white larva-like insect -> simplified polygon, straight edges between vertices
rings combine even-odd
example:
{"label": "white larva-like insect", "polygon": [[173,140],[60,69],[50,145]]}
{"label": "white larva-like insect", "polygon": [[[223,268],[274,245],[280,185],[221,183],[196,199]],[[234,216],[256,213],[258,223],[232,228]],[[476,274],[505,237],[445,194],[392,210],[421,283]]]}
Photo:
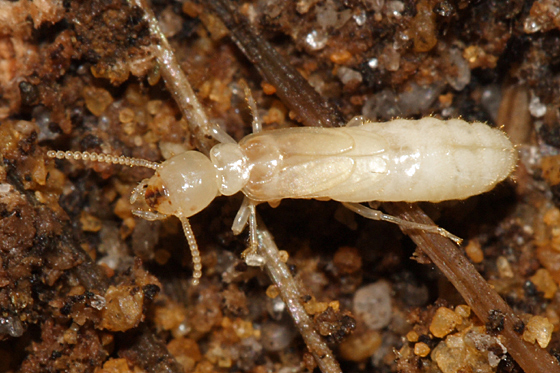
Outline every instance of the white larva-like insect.
{"label": "white larva-like insect", "polygon": [[254,133],[242,139],[239,143],[231,142],[220,143],[212,148],[209,158],[197,151],[188,151],[175,156],[160,164],[142,160],[91,153],[48,151],[50,157],[62,159],[80,159],[152,168],[156,171],[154,176],[141,182],[135,189],[131,197],[132,204],[142,195],[150,211],[135,211],[136,215],[152,220],[175,215],[181,220],[193,256],[195,284],[201,276],[200,256],[188,219],[208,206],[217,195],[229,196],[241,191],[246,197],[231,228],[237,235],[250,222],[250,246],[243,256],[251,265],[260,264],[256,249],[256,229],[255,206],[262,202],[277,203],[284,198],[311,199],[332,199],[343,203],[346,207],[367,218],[392,222],[404,228],[419,229],[440,234],[460,243],[460,239],[440,227],[405,221],[359,204],[370,201],[440,202],[445,200],[464,199],[490,190],[509,175],[516,165],[517,155],[515,148],[503,132],[478,122],[470,123],[457,119],[444,121],[431,117],[415,120],[399,119],[384,123],[371,122],[355,116],[344,128],[290,128],[260,132],[259,122],[254,123]]}

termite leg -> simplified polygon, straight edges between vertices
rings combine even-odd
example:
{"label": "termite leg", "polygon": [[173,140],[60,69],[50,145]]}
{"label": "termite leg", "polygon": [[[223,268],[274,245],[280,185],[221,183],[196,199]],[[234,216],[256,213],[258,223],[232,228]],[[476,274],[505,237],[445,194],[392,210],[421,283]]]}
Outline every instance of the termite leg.
{"label": "termite leg", "polygon": [[234,234],[235,235],[239,235],[245,228],[249,220],[249,216],[251,212],[249,208],[250,201],[248,197],[244,197],[243,201],[237,213],[231,228]]}
{"label": "termite leg", "polygon": [[227,132],[217,125],[213,125],[210,129],[210,133],[213,138],[221,143],[231,143],[235,144],[237,143]]}
{"label": "termite leg", "polygon": [[375,210],[357,203],[343,203],[344,206],[354,212],[366,218],[374,220],[390,222],[399,225],[399,227],[406,229],[416,229],[431,233],[435,233],[448,238],[455,242],[457,245],[461,245],[462,239],[454,235],[442,228],[437,226],[407,221],[394,216],[385,214],[377,210]]}
{"label": "termite leg", "polygon": [[202,276],[202,267],[200,254],[196,240],[190,224],[188,218],[180,218],[185,236],[187,240],[192,257],[193,267],[193,277],[192,281],[193,285],[198,285]]}
{"label": "termite leg", "polygon": [[232,226],[232,230],[235,235],[237,235],[241,233],[248,223],[249,225],[249,247],[241,254],[248,266],[260,266],[264,264],[264,258],[258,254],[257,225],[256,210],[256,203],[247,197],[245,197],[235,218]]}
{"label": "termite leg", "polygon": [[258,115],[257,107],[256,102],[253,97],[250,89],[245,81],[241,79],[240,84],[243,87],[246,100],[252,116],[253,117],[252,126],[253,133],[258,133],[262,131],[262,123]]}
{"label": "termite leg", "polygon": [[249,219],[249,247],[242,253],[242,257],[245,261],[247,265],[252,266],[262,266],[265,262],[265,258],[261,256],[258,252],[257,225],[256,207],[256,203],[250,200],[249,203],[249,212],[250,210]]}
{"label": "termite leg", "polygon": [[256,209],[256,205],[250,201],[249,206],[250,215],[249,213],[249,238],[250,246],[245,252],[243,256],[245,257],[250,254],[256,254],[258,246],[257,237]]}

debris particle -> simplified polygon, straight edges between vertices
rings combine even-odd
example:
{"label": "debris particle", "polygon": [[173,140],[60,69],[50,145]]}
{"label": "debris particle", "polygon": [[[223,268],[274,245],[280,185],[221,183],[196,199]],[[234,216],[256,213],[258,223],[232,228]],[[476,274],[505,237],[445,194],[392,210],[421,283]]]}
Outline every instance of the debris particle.
{"label": "debris particle", "polygon": [[167,347],[170,352],[184,368],[185,372],[193,371],[196,364],[198,362],[202,359],[202,355],[200,351],[199,347],[195,340],[188,338],[176,338],[171,341],[167,346]]}
{"label": "debris particle", "polygon": [[411,331],[407,333],[406,337],[409,342],[417,342],[419,337],[418,333],[416,331],[412,330]]}
{"label": "debris particle", "polygon": [[385,281],[379,281],[365,286],[357,290],[354,296],[353,303],[353,310],[357,320],[361,320],[369,329],[376,330],[382,329],[390,323],[392,316],[391,285]]}
{"label": "debris particle", "polygon": [[283,263],[287,263],[289,256],[288,252],[284,250],[280,250],[278,254],[279,254],[279,258]]}
{"label": "debris particle", "polygon": [[314,315],[319,314],[325,311],[326,311],[329,306],[330,305],[326,302],[320,302],[315,299],[315,297],[310,297],[310,299],[306,301],[305,301],[303,305],[305,310],[308,315]]}
{"label": "debris particle", "polygon": [[266,294],[269,298],[273,299],[277,297],[278,297],[279,293],[278,289],[276,285],[271,285],[267,288],[266,293]]}
{"label": "debris particle", "polygon": [[290,343],[295,336],[295,331],[291,325],[291,324],[280,323],[274,322],[267,322],[263,324],[261,331],[261,341],[263,346],[265,350],[270,351],[279,351],[285,349]]}
{"label": "debris particle", "polygon": [[357,333],[350,336],[347,340],[343,341],[339,347],[339,350],[342,358],[346,360],[360,362],[365,360],[370,357],[378,350],[382,343],[382,335],[378,331],[372,330],[368,330],[361,333]]}
{"label": "debris particle", "polygon": [[95,373],[132,373],[137,371],[135,370],[131,370],[126,359],[120,358],[113,358],[108,360],[103,364],[103,368],[95,370]]}
{"label": "debris particle", "polygon": [[465,371],[478,371],[491,372],[505,356],[507,352],[501,343],[498,338],[487,335],[484,331],[484,327],[474,327],[463,330],[462,332],[449,335],[434,348],[431,354],[432,359],[443,373],[457,373]]}
{"label": "debris particle", "polygon": [[459,305],[455,307],[454,312],[458,315],[465,319],[469,318],[471,313],[471,309],[469,306],[465,305]]}
{"label": "debris particle", "polygon": [[132,286],[126,286],[122,285],[117,287],[113,286],[109,287],[105,295],[106,303],[106,307],[102,311],[102,318],[101,327],[113,331],[125,331],[136,326],[142,321],[144,316],[142,311],[143,303],[143,293],[139,288]]}
{"label": "debris particle", "polygon": [[430,347],[425,343],[421,342],[419,342],[414,345],[414,353],[419,356],[422,357],[426,357],[431,351]]}
{"label": "debris particle", "polygon": [[548,345],[552,337],[552,333],[554,330],[554,326],[546,317],[538,316],[532,316],[529,320],[525,327],[523,334],[523,339],[528,342],[533,343],[537,342],[541,348],[546,348]]}
{"label": "debris particle", "polygon": [[90,214],[84,211],[81,214],[80,218],[80,222],[84,231],[93,232],[97,232],[102,229],[102,225],[101,220]]}
{"label": "debris particle", "polygon": [[505,316],[502,311],[496,310],[492,310],[488,316],[488,320],[486,324],[487,331],[491,334],[495,335],[502,331],[503,331],[504,327],[505,320]]}
{"label": "debris particle", "polygon": [[262,88],[264,93],[268,95],[271,95],[275,93],[276,92],[276,88],[272,85],[268,83],[264,82],[262,82],[261,85]]}
{"label": "debris particle", "polygon": [[113,101],[111,94],[106,90],[101,88],[91,87],[85,87],[82,92],[82,96],[84,99],[87,107],[90,112],[96,116],[99,116],[104,113],[107,108]]}
{"label": "debris particle", "polygon": [[346,50],[340,50],[342,51],[337,51],[333,53],[330,55],[330,59],[333,63],[337,64],[342,65],[346,63],[352,58],[352,54]]}
{"label": "debris particle", "polygon": [[373,58],[368,61],[368,66],[373,70],[377,69],[379,66],[379,60],[377,58]]}
{"label": "debris particle", "polygon": [[481,263],[484,259],[484,254],[481,248],[481,246],[478,240],[470,240],[468,244],[465,248],[465,251],[470,260],[474,263]]}
{"label": "debris particle", "polygon": [[542,104],[538,96],[533,96],[530,101],[529,106],[529,110],[532,116],[536,118],[540,118],[544,116],[546,113],[547,109],[546,105]]}
{"label": "debris particle", "polygon": [[98,310],[101,310],[106,307],[106,300],[103,296],[99,295],[95,295],[91,298],[90,302],[90,306]]}
{"label": "debris particle", "polygon": [[125,123],[129,123],[133,121],[135,117],[133,110],[131,108],[125,107],[127,108],[123,108],[119,113],[119,118],[120,122]]}
{"label": "debris particle", "polygon": [[433,318],[429,328],[430,332],[437,338],[442,338],[449,334],[450,332],[454,330],[456,326],[462,323],[462,318],[456,313],[452,310],[448,308],[444,307],[440,307],[436,312]]}
{"label": "debris particle", "polygon": [[312,50],[320,50],[324,48],[327,44],[328,40],[328,38],[327,34],[322,31],[314,30],[313,29],[305,38],[306,42],[308,45]]}
{"label": "debris particle", "polygon": [[337,72],[337,75],[341,81],[344,85],[352,84],[356,84],[362,82],[362,76],[359,72],[341,65]]}
{"label": "debris particle", "polygon": [[513,278],[514,274],[510,264],[506,257],[502,256],[499,256],[496,262],[499,273],[501,278]]}
{"label": "debris particle", "polygon": [[355,247],[343,246],[338,249],[335,253],[333,260],[333,264],[339,269],[341,273],[346,274],[351,274],[356,272],[360,270],[362,266],[362,259],[359,252]]}
{"label": "debris particle", "polygon": [[537,290],[543,293],[544,298],[548,299],[552,299],[557,291],[558,287],[551,275],[549,271],[543,268],[541,268],[529,279],[534,283],[537,288]]}

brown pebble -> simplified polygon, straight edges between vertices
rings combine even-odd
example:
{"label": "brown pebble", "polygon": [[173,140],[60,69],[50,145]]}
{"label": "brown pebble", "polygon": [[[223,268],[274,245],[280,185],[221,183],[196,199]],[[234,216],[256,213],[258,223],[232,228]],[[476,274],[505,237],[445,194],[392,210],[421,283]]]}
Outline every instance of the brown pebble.
{"label": "brown pebble", "polygon": [[406,337],[409,342],[417,342],[419,337],[418,333],[416,331],[412,330],[411,331],[407,333]]}
{"label": "brown pebble", "polygon": [[430,332],[437,338],[442,338],[454,330],[457,325],[462,323],[462,318],[458,315],[452,310],[448,308],[444,307],[440,307],[436,312],[433,318],[429,328]]}
{"label": "brown pebble", "polygon": [[535,285],[537,288],[537,290],[543,293],[544,298],[548,299],[552,299],[558,288],[558,287],[551,275],[549,271],[541,267],[530,279]]}
{"label": "brown pebble", "polygon": [[355,247],[343,246],[338,249],[335,253],[333,259],[333,264],[339,269],[341,273],[346,274],[351,274],[356,272],[360,270],[362,266],[362,259],[358,251]]}
{"label": "brown pebble", "polygon": [[554,326],[546,317],[538,316],[533,316],[529,321],[525,327],[523,334],[523,339],[529,343],[533,343],[537,342],[541,348],[546,348],[551,340],[553,329],[554,331]]}
{"label": "brown pebble", "polygon": [[276,285],[271,285],[267,288],[266,293],[266,294],[269,298],[273,299],[275,298],[279,295],[279,291]]}
{"label": "brown pebble", "polygon": [[369,330],[362,334],[353,334],[339,345],[339,350],[340,354],[343,359],[358,362],[363,361],[373,355],[381,345],[382,341],[382,335],[377,331]]}
{"label": "brown pebble", "polygon": [[113,98],[107,90],[101,88],[91,87],[85,87],[82,92],[82,96],[85,100],[86,106],[91,113],[99,117],[113,101]]}
{"label": "brown pebble", "polygon": [[171,341],[167,346],[168,350],[183,367],[184,371],[192,371],[196,363],[202,359],[202,356],[198,345],[195,340],[188,338],[176,338]]}
{"label": "brown pebble", "polygon": [[352,55],[349,51],[345,50],[341,50],[333,53],[329,56],[329,58],[333,63],[338,64],[344,64],[348,62],[352,57]]}
{"label": "brown pebble", "polygon": [[90,232],[97,232],[102,229],[102,225],[101,220],[94,216],[84,211],[83,210],[80,216],[80,224],[82,225],[82,229],[85,231]]}
{"label": "brown pebble", "polygon": [[275,93],[276,93],[276,88],[272,85],[268,83],[264,82],[262,82],[261,85],[262,88],[264,93],[267,95],[271,95]]}
{"label": "brown pebble", "polygon": [[469,317],[471,312],[471,308],[469,306],[465,305],[458,305],[457,307],[456,305],[454,312],[461,317],[465,319]]}
{"label": "brown pebble", "polygon": [[481,263],[484,259],[484,254],[481,248],[481,246],[478,240],[471,240],[465,248],[466,255],[467,255],[470,260],[474,263]]}
{"label": "brown pebble", "polygon": [[138,325],[143,319],[143,292],[136,287],[123,285],[118,287],[110,286],[105,295],[106,305],[102,312],[102,317],[101,328],[107,329],[113,331],[125,331]]}
{"label": "brown pebble", "polygon": [[414,354],[421,357],[425,357],[429,354],[431,350],[429,346],[425,343],[423,342],[419,342],[415,344],[414,349]]}

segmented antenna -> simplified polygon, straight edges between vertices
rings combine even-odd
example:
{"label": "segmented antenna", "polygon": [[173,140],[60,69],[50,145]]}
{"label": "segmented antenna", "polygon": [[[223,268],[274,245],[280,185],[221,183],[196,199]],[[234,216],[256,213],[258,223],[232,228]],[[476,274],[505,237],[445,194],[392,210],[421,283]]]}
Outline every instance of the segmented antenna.
{"label": "segmented antenna", "polygon": [[197,243],[195,237],[188,219],[186,218],[181,218],[182,225],[184,232],[186,238],[191,252],[193,265],[193,285],[198,285],[202,276],[202,269],[201,258]]}
{"label": "segmented antenna", "polygon": [[93,152],[65,151],[59,151],[49,150],[46,155],[51,158],[73,160],[80,160],[121,165],[132,167],[143,167],[155,170],[159,169],[162,165],[158,163],[142,159],[123,156],[117,156],[106,154],[101,154]]}

